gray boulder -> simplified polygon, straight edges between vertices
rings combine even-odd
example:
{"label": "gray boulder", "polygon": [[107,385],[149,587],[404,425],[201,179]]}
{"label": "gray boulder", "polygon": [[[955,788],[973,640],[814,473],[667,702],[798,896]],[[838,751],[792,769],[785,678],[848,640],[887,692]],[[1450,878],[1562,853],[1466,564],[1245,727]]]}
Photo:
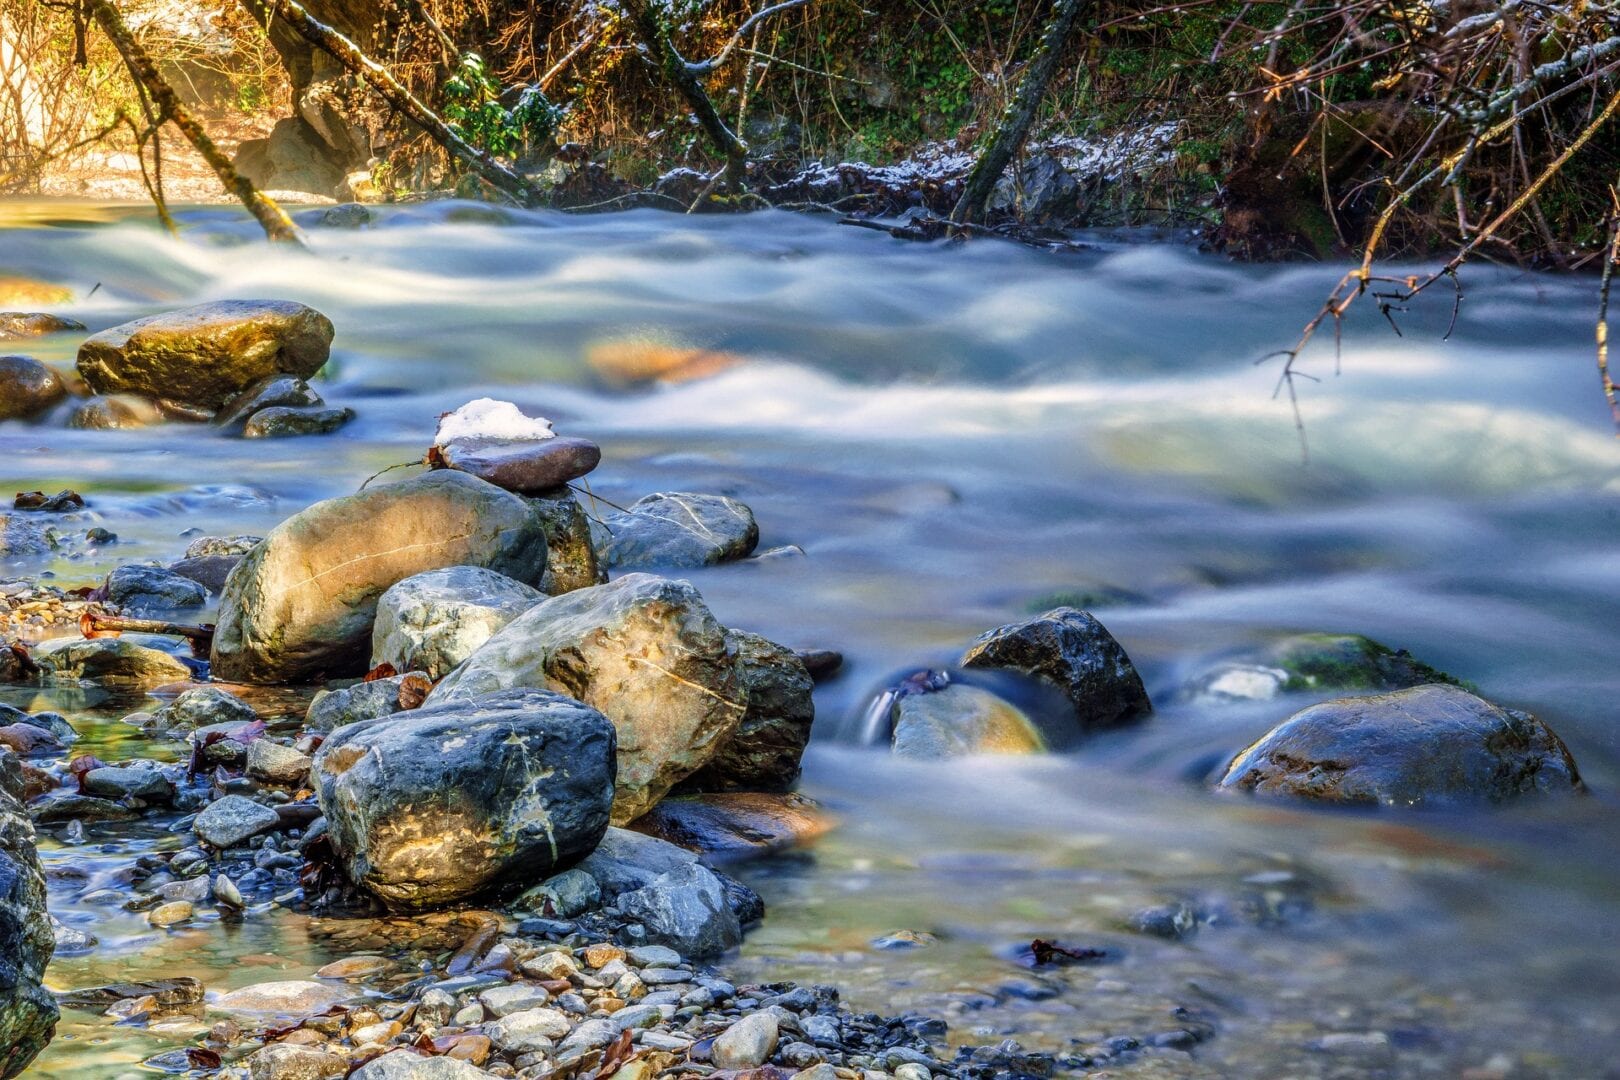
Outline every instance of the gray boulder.
{"label": "gray boulder", "polygon": [[184,691],[172,701],[155,711],[149,725],[154,730],[171,731],[182,733],[214,725],[232,725],[249,723],[257,719],[256,711],[241,699],[218,687],[204,686]]}
{"label": "gray boulder", "polygon": [[59,1012],[52,994],[42,986],[42,978],[54,951],[54,934],[47,914],[45,885],[36,854],[34,830],[23,807],[24,781],[17,758],[0,749],[0,1078],[7,1080],[22,1073],[52,1037]]}
{"label": "gray boulder", "polygon": [[675,868],[661,875],[644,887],[621,894],[615,901],[619,911],[645,928],[650,942],[669,946],[691,960],[718,956],[742,942],[741,924],[729,903],[726,886],[718,875],[699,863],[693,862]]}
{"label": "gray boulder", "polygon": [[664,874],[699,861],[698,855],[661,839],[617,827],[610,827],[590,854],[578,864],[577,869],[590,875],[597,883],[603,898],[610,901],[622,893],[643,888]]}
{"label": "gray boulder", "polygon": [[278,827],[281,819],[274,809],[239,795],[228,795],[212,803],[197,816],[193,826],[194,831],[200,839],[218,849],[226,849],[245,842],[253,837]]}
{"label": "gray boulder", "polygon": [[972,643],[961,660],[962,667],[1008,670],[1037,678],[1056,686],[1069,699],[1082,732],[1128,725],[1152,711],[1142,680],[1123,649],[1094,616],[1073,607],[1059,607],[1024,622],[1003,626],[985,633]]}
{"label": "gray boulder", "polygon": [[1044,752],[1047,744],[1036,725],[1020,710],[986,689],[955,683],[938,690],[902,694],[895,700],[891,714],[893,752],[900,756],[921,759],[935,759],[982,754],[1032,754]]}
{"label": "gray boulder", "polygon": [[484,566],[525,582],[537,581],[545,566],[545,539],[537,519],[523,499],[463,473],[443,470],[316,504],[278,525],[229,576],[222,598],[211,658],[215,678],[264,683],[306,681],[321,674],[357,673],[365,668],[378,597],[394,584],[423,571],[458,565]]}
{"label": "gray boulder", "polygon": [[495,634],[436,687],[426,700],[429,706],[470,699],[492,691],[520,686],[545,686],[601,710],[618,730],[618,785],[613,812],[614,824],[626,824],[652,807],[673,785],[707,763],[738,726],[747,705],[726,635],[690,584],[643,574],[632,574],[606,585],[583,589],[545,600]]}
{"label": "gray boulder", "polygon": [[16,514],[0,514],[0,559],[49,554],[56,546],[55,538],[47,527]]}
{"label": "gray boulder", "polygon": [[391,715],[400,711],[399,692],[405,676],[397,675],[334,690],[321,690],[312,700],[305,717],[305,726],[315,732],[328,732],[345,725]]}
{"label": "gray boulder", "polygon": [[605,519],[610,536],[598,553],[603,565],[621,569],[694,568],[744,558],[758,545],[759,530],[751,510],[739,501],[722,496],[686,493],[657,493],[641,499],[622,512]]}
{"label": "gray boulder", "polygon": [[1507,801],[1521,796],[1567,794],[1585,790],[1567,747],[1549,727],[1531,715],[1501,708],[1453,685],[1433,684],[1387,694],[1329,700],[1296,713],[1237,756],[1217,786],[1222,790],[1332,802],[1410,806]]}
{"label": "gray boulder", "polygon": [[380,596],[372,636],[371,666],[389,663],[399,672],[420,671],[437,681],[468,657],[492,635],[546,597],[539,590],[494,571],[474,566],[455,566],[417,574],[393,585]]}
{"label": "gray boulder", "polygon": [[81,344],[76,365],[86,382],[97,394],[134,393],[218,409],[257,382],[282,373],[309,379],[326,363],[334,331],[327,317],[304,305],[288,301],[260,300],[232,300],[209,303],[131,321],[91,336]]}
{"label": "gray boulder", "polygon": [[48,366],[30,357],[8,355],[0,357],[0,421],[33,418],[66,397],[66,389],[59,376]]}
{"label": "gray boulder", "polygon": [[597,711],[546,689],[518,688],[415,711],[402,716],[350,725],[333,732],[316,755],[314,781],[333,846],[353,880],[397,908],[420,909],[448,903],[504,885],[519,885],[542,879],[595,848],[607,826],[613,797],[615,736],[612,724]]}
{"label": "gray boulder", "polygon": [[208,592],[204,586],[189,578],[158,566],[126,564],[111,571],[105,584],[106,597],[108,601],[133,613],[173,611],[200,607],[206,604]]}
{"label": "gray boulder", "polygon": [[746,711],[736,731],[722,743],[711,761],[678,785],[681,791],[736,791],[781,792],[790,790],[799,777],[801,759],[809,739],[814,719],[813,682],[802,661],[792,650],[753,633],[731,630],[726,635],[736,655],[739,675],[747,701]]}
{"label": "gray boulder", "polygon": [[212,555],[178,560],[166,568],[174,574],[194,582],[201,586],[210,594],[221,594],[230,573],[243,560],[241,555]]}

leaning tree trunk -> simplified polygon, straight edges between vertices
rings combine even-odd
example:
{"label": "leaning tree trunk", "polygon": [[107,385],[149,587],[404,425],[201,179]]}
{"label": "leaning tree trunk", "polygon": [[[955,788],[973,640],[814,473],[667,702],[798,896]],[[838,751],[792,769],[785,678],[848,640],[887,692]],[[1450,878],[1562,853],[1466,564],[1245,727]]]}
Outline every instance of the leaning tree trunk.
{"label": "leaning tree trunk", "polygon": [[634,31],[641,42],[656,58],[660,68],[684,98],[715,148],[726,158],[724,177],[727,186],[734,191],[744,184],[749,149],[745,142],[725,123],[703,86],[700,76],[676,48],[664,20],[653,10],[654,4],[648,0],[621,0],[622,7],[629,14]]}
{"label": "leaning tree trunk", "polygon": [[382,65],[368,56],[349,38],[313,18],[297,0],[257,0],[265,10],[284,21],[313,44],[330,55],[351,72],[360,77],[395,109],[421,128],[451,155],[463,162],[493,187],[523,206],[533,206],[536,201],[536,193],[520,175],[502,165],[488,152],[471,145],[405,87]]}
{"label": "leaning tree trunk", "polygon": [[1001,126],[968,175],[964,191],[951,215],[951,220],[958,225],[978,223],[982,218],[985,206],[998,180],[1028,137],[1065,44],[1077,19],[1084,0],[1055,0],[1052,16],[1045,29],[1036,53],[1029,62]]}
{"label": "leaning tree trunk", "polygon": [[92,12],[97,22],[112,41],[134,77],[138,80],[157,108],[159,117],[171,121],[205,160],[227,190],[234,194],[259,223],[272,241],[303,245],[298,230],[277,203],[261,192],[245,177],[239,173],[186,108],[127,26],[113,0],[94,0]]}

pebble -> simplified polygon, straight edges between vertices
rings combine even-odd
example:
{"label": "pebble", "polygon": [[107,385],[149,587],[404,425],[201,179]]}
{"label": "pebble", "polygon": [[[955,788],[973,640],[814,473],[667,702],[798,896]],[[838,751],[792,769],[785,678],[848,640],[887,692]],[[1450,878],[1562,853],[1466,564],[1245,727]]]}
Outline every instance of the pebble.
{"label": "pebble", "polygon": [[280,816],[273,810],[241,795],[228,795],[209,806],[199,814],[193,826],[195,832],[204,841],[217,848],[224,849],[230,848],[279,825]]}
{"label": "pebble", "polygon": [[712,1064],[721,1069],[745,1069],[756,1068],[764,1063],[775,1050],[779,1036],[777,1018],[768,1012],[759,1012],[743,1017],[715,1039],[710,1054]]}
{"label": "pebble", "polygon": [[177,900],[162,904],[147,914],[148,923],[156,927],[167,927],[192,919],[194,907],[190,901]]}

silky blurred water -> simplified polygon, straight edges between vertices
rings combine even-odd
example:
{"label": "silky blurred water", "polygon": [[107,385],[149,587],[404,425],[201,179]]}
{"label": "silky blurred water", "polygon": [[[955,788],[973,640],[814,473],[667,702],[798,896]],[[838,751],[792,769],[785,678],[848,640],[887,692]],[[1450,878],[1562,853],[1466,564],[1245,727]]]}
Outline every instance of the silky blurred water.
{"label": "silky blurred water", "polygon": [[[322,394],[360,416],[333,437],[247,443],[180,426],[125,433],[0,424],[0,490],[79,489],[120,544],[0,573],[54,572],[63,584],[89,583],[117,560],[177,558],[190,533],[252,533],[424,451],[438,414],[482,394],[508,399],[604,446],[592,490],[618,504],[656,490],[721,491],[753,506],[767,547],[797,544],[806,555],[689,573],[721,620],[795,645],[843,650],[844,674],[820,690],[805,790],[834,808],[843,826],[812,852],[737,870],[765,894],[771,914],[728,968],[739,977],[834,982],[861,1008],[946,1012],[958,1043],[1016,1040],[1046,1050],[1176,1030],[1191,1016],[1217,1033],[1191,1050],[1148,1049],[1109,1069],[1118,1076],[1607,1076],[1620,1064],[1620,829],[1615,825],[1620,677],[1620,457],[1591,357],[1595,281],[1471,268],[1455,334],[1449,294],[1420,301],[1394,331],[1370,306],[1347,319],[1340,374],[1324,341],[1300,386],[1308,462],[1266,352],[1290,344],[1344,268],[1235,266],[1178,245],[1099,235],[1090,253],[1053,255],[995,243],[921,247],[809,216],[524,215],[452,203],[384,211],[374,228],[310,228],[311,254],[268,249],[238,213],[194,210],[174,240],[139,213],[58,203],[5,206],[0,271],[63,283],[78,299],[51,309],[99,328],[181,304],[239,296],[300,299],[331,316],[338,333]],[[1538,713],[1567,740],[1595,794],[1587,799],[1466,814],[1346,814],[1213,797],[1195,779],[1310,698],[1223,705],[1177,698],[1210,661],[1294,631],[1363,632],[1469,681],[1494,700]],[[1142,727],[1049,760],[913,765],[852,745],[864,701],[898,671],[950,661],[978,631],[1037,609],[1055,594],[1084,595],[1140,667],[1159,711]],[[287,912],[167,934],[71,908],[74,883],[53,895],[104,939],[98,951],[52,965],[55,986],[191,972],[215,987],[308,974],[334,947]],[[138,1075],[140,1059],[191,1034],[114,1030],[105,1019],[73,1012],[34,1073],[81,1078]],[[606,385],[585,358],[622,341],[649,341],[736,354],[742,362],[706,379],[629,390]],[[101,747],[136,703],[0,690],[0,701],[70,709]],[[1127,931],[1137,909],[1180,899],[1222,916],[1179,944]],[[1034,936],[1110,948],[1114,963],[1029,973],[1010,957]],[[41,836],[46,862],[64,872],[166,842],[105,829],[106,852]],[[936,935],[927,948],[886,952],[870,941],[898,928]],[[69,365],[81,334],[18,346]]]}

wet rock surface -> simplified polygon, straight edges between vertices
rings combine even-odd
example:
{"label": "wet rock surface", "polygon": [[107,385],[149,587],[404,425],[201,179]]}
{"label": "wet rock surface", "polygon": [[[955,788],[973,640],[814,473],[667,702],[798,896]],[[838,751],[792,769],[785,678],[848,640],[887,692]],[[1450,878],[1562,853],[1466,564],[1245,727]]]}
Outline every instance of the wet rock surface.
{"label": "wet rock surface", "polygon": [[1529,795],[1565,795],[1584,790],[1575,763],[1562,741],[1544,723],[1525,713],[1503,709],[1453,685],[1429,685],[1389,694],[1331,700],[1300,711],[1237,756],[1219,783],[1220,789],[1331,802],[1418,806],[1480,801],[1501,802]]}
{"label": "wet rock surface", "polygon": [[902,694],[894,703],[891,714],[893,752],[901,756],[922,759],[936,759],[978,754],[1032,754],[1044,752],[1047,744],[1039,729],[1024,712],[986,689],[957,683],[933,691]]}
{"label": "wet rock surface", "polygon": [[44,412],[65,398],[67,392],[59,376],[48,366],[30,357],[14,355],[0,355],[0,421],[32,418]]}
{"label": "wet rock surface", "polygon": [[201,607],[207,601],[207,588],[189,578],[163,567],[128,564],[117,568],[109,574],[105,587],[107,601],[136,614],[159,613]]}
{"label": "wet rock surface", "polygon": [[37,650],[36,660],[43,666],[48,664],[57,680],[80,680],[109,684],[153,685],[191,679],[191,669],[170,653],[143,645],[128,638],[101,638],[92,640],[60,640],[51,642]]}
{"label": "wet rock surface", "polygon": [[724,496],[686,493],[660,493],[644,497],[623,511],[604,519],[609,536],[598,551],[603,565],[624,570],[701,567],[747,557],[759,543],[758,526],[750,509],[741,502]]}
{"label": "wet rock surface", "polygon": [[680,791],[753,791],[776,792],[790,790],[799,777],[801,760],[814,723],[813,682],[801,659],[791,650],[756,634],[733,630],[727,632],[727,640],[735,655],[740,682],[747,701],[746,710],[735,732],[722,742],[712,759],[679,785]]}
{"label": "wet rock surface", "polygon": [[539,587],[547,595],[558,595],[608,581],[606,569],[600,564],[592,538],[591,523],[584,507],[570,490],[562,489],[536,495],[529,501],[541,521],[547,537],[547,568]]}
{"label": "wet rock surface", "polygon": [[36,855],[34,830],[22,807],[24,784],[19,762],[8,751],[0,750],[0,1076],[8,1078],[20,1075],[51,1038],[58,1015],[57,1005],[41,983],[54,949],[54,937],[46,912],[45,885]]}
{"label": "wet rock surface", "polygon": [[388,663],[398,672],[421,671],[436,681],[467,658],[492,635],[545,598],[541,590],[482,567],[458,566],[417,574],[390,587],[380,596],[372,635],[371,666]]}
{"label": "wet rock surface", "polygon": [[606,829],[613,798],[615,737],[613,726],[596,710],[549,691],[521,687],[425,708],[403,716],[345,726],[328,738],[315,758],[315,782],[334,846],[353,880],[397,907],[416,908],[438,905],[505,884],[534,882],[593,849]]}
{"label": "wet rock surface", "polygon": [[832,820],[815,802],[801,795],[752,792],[732,792],[667,798],[631,825],[637,831],[670,842],[716,862],[758,857],[812,843],[832,828]]}
{"label": "wet rock surface", "polygon": [[226,582],[211,656],[215,677],[247,682],[288,682],[320,675],[356,674],[364,670],[378,598],[391,586],[418,573],[453,565],[481,565],[523,581],[537,581],[544,567],[545,540],[536,518],[520,498],[459,472],[441,471],[320,503],[283,522],[252,550]]}
{"label": "wet rock surface", "polygon": [[354,417],[353,410],[346,408],[300,408],[276,406],[262,409],[252,415],[243,427],[242,436],[249,439],[279,438],[327,434],[336,431]]}
{"label": "wet rock surface", "polygon": [[566,436],[556,436],[543,440],[506,440],[490,438],[461,438],[439,446],[440,459],[446,467],[469,473],[504,489],[526,495],[537,495],[557,488],[592,471],[600,463],[601,451],[596,444],[586,439]]}
{"label": "wet rock surface", "polygon": [[960,661],[964,668],[989,668],[1013,671],[1047,681],[1066,694],[1081,732],[1123,726],[1149,714],[1152,708],[1141,679],[1122,647],[1094,617],[1076,608],[1058,608],[1032,619],[990,630],[971,644]]}
{"label": "wet rock surface", "polygon": [[91,397],[75,408],[69,419],[69,427],[90,430],[132,429],[148,427],[164,423],[164,413],[154,399],[131,393],[114,393]]}
{"label": "wet rock surface", "polygon": [[498,689],[541,684],[598,709],[612,721],[618,733],[618,767],[613,819],[622,825],[651,808],[676,783],[707,763],[741,722],[746,700],[725,633],[691,585],[645,574],[632,574],[607,584],[544,600],[497,633],[437,686],[427,700],[428,705],[467,700]]}
{"label": "wet rock surface", "polygon": [[209,303],[131,321],[89,337],[79,348],[78,371],[97,394],[133,393],[174,399],[216,410],[257,382],[281,373],[309,379],[326,363],[335,331],[326,316],[300,303],[272,300],[232,300]]}

